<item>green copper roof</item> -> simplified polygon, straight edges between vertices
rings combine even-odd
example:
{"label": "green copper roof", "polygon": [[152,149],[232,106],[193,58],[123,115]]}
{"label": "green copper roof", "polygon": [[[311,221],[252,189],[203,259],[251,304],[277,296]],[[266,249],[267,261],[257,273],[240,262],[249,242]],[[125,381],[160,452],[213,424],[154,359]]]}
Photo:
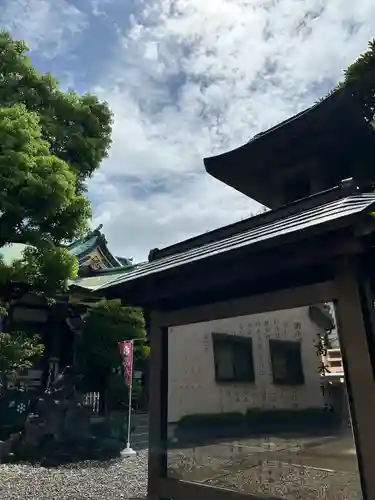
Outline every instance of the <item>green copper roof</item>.
{"label": "green copper roof", "polygon": [[96,235],[92,237],[85,240],[80,240],[74,243],[68,247],[69,252],[73,255],[79,257],[77,256],[81,255],[95,246],[97,242],[98,236]]}
{"label": "green copper roof", "polygon": [[99,274],[95,276],[83,278],[68,282],[68,287],[75,287],[91,291],[94,291],[102,287],[105,287],[111,284],[111,282],[116,281],[126,274],[148,263],[143,261],[142,263],[136,264],[132,266],[125,267],[112,270],[106,270]]}
{"label": "green copper roof", "polygon": [[[83,237],[70,244],[65,247],[69,252],[69,253],[77,258],[79,262],[93,250],[98,247],[99,247],[106,259],[109,271],[117,269],[121,270],[133,267],[132,259],[115,257],[109,250],[107,246],[107,242],[105,236],[100,231],[103,226],[100,226]],[[27,245],[15,243],[0,248],[0,256],[2,256],[5,263],[9,265],[16,260],[22,259],[23,255],[22,254]]]}
{"label": "green copper roof", "polygon": [[90,251],[96,247],[100,247],[101,250],[111,267],[115,268],[124,266],[122,261],[121,261],[110,252],[107,246],[107,242],[105,237],[103,233],[101,233],[102,225],[100,225],[94,230],[90,232],[86,235],[67,246],[67,248],[72,255],[74,255],[79,259],[85,257]]}

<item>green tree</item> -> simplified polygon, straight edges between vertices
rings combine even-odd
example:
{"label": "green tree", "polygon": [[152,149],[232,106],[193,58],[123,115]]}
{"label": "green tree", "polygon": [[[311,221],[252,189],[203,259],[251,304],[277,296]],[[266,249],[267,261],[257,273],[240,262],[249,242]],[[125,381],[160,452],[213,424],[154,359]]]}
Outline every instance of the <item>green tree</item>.
{"label": "green tree", "polygon": [[89,94],[81,96],[72,91],[62,93],[57,82],[50,74],[41,74],[33,66],[27,54],[28,48],[25,42],[12,39],[7,32],[0,31],[0,40],[0,248],[10,243],[23,243],[30,246],[24,253],[24,258],[5,272],[4,265],[0,266],[0,272],[28,281],[38,287],[48,288],[50,292],[62,286],[67,278],[73,278],[77,270],[77,263],[62,245],[86,232],[89,217],[91,216],[90,205],[84,194],[86,180],[93,174],[107,154],[110,143],[112,115],[106,103]]}
{"label": "green tree", "polygon": [[28,48],[25,42],[17,40],[13,40],[7,32],[0,30],[0,107],[8,107],[18,104],[24,104],[28,111],[34,111],[39,115],[42,134],[42,138],[48,142],[52,154],[69,164],[76,171],[78,188],[83,190],[85,180],[91,176],[106,156],[111,142],[111,133],[112,115],[106,102],[100,102],[96,96],[90,94],[78,95],[74,91],[62,92],[59,88],[57,80],[49,74],[41,74],[33,66],[30,59],[27,55]]}
{"label": "green tree", "polygon": [[[16,280],[28,283],[35,291],[47,293],[50,298],[64,286],[68,278],[73,278],[77,273],[78,267],[76,259],[64,248],[64,244],[79,236],[86,231],[91,213],[90,205],[85,195],[85,182],[93,174],[107,154],[111,141],[111,130],[112,116],[107,104],[89,93],[81,96],[72,91],[64,92],[60,90],[58,82],[49,74],[42,74],[36,70],[27,54],[28,48],[25,42],[12,39],[8,32],[0,31],[0,248],[13,243],[21,243],[26,245],[22,258],[7,266],[0,258],[0,281],[3,291],[9,281]],[[37,337],[32,338],[16,332],[2,335],[2,354],[0,370],[5,370],[5,366],[21,366],[39,352],[40,343]],[[0,317],[6,315],[6,303],[0,305]]]}
{"label": "green tree", "polygon": [[23,104],[8,107],[0,108],[0,184],[1,188],[0,207],[0,248],[9,243],[24,243],[31,246],[25,254],[25,260],[29,262],[28,275],[33,269],[37,276],[48,267],[48,263],[54,258],[59,265],[64,259],[72,260],[65,249],[57,247],[60,242],[72,238],[86,229],[91,206],[85,196],[76,193],[76,174],[69,164],[51,154],[49,144],[42,138],[38,114],[29,112]]}
{"label": "green tree", "polygon": [[[96,390],[104,393],[113,377],[114,371],[118,371],[121,366],[121,358],[119,348],[119,342],[124,340],[137,339],[134,344],[134,362],[136,363],[146,358],[148,354],[148,348],[145,344],[146,338],[145,321],[141,310],[133,307],[123,306],[120,300],[103,300],[90,310],[86,318],[84,329],[76,345],[76,362],[80,372],[84,375],[85,383],[87,390]],[[123,378],[120,383],[120,387],[124,388]],[[120,377],[123,377],[120,370]]]}
{"label": "green tree", "polygon": [[368,49],[355,60],[344,72],[344,77],[330,93],[331,93],[338,89],[361,81],[361,85],[356,87],[356,94],[359,99],[364,118],[368,121],[373,123],[375,114],[375,38],[368,43]]}
{"label": "green tree", "polygon": [[7,382],[11,377],[16,375],[18,371],[32,366],[33,361],[37,359],[42,355],[44,348],[39,336],[28,337],[24,332],[16,332],[8,333],[0,331],[0,384],[1,388],[6,388]]}

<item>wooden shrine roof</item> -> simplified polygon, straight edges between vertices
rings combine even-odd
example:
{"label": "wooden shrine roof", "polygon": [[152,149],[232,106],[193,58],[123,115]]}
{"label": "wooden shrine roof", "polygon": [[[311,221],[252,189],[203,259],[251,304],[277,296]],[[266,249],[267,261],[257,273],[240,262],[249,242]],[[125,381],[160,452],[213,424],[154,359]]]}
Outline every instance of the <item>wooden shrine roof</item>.
{"label": "wooden shrine roof", "polygon": [[[66,247],[70,254],[76,256],[80,264],[84,261],[85,257],[91,253],[96,248],[100,248],[108,264],[109,268],[120,268],[124,266],[124,257],[121,261],[110,252],[108,248],[106,239],[103,233],[100,231],[102,226],[99,226],[98,228],[90,232],[82,238],[78,239]],[[129,260],[126,265],[130,265]]]}
{"label": "wooden shrine roof", "polygon": [[[119,289],[125,286],[141,282],[145,279],[158,279],[164,273],[171,270],[187,266],[195,262],[214,259],[224,254],[230,257],[231,252],[243,248],[262,249],[268,245],[274,247],[284,242],[296,242],[317,232],[322,233],[341,227],[348,227],[357,223],[362,218],[369,218],[371,211],[375,209],[375,194],[355,194],[304,209],[306,202],[298,202],[294,204],[295,212],[290,214],[284,209],[274,211],[249,219],[250,225],[246,230],[218,240],[155,260],[135,267],[127,272],[111,278],[107,275],[107,281],[101,278],[95,282],[90,278],[79,280],[76,286],[105,294],[110,290]],[[301,207],[299,211],[295,210],[297,206]]]}
{"label": "wooden shrine roof", "polygon": [[[357,96],[357,86],[341,88],[316,104],[267,130],[257,134],[246,143],[232,150],[204,159],[204,163],[207,173],[220,181],[265,205],[271,206],[270,201],[273,197],[272,190],[272,178],[268,179],[265,187],[263,184],[264,172],[274,172],[278,174],[284,170],[315,162],[323,168],[338,168],[354,156],[353,161],[357,160],[356,169],[362,162],[361,169],[369,170],[371,178],[375,143],[375,133],[371,125],[364,119]],[[358,163],[358,151],[362,151],[363,157]],[[321,165],[324,161],[328,165]],[[350,176],[355,174],[351,171]]]}

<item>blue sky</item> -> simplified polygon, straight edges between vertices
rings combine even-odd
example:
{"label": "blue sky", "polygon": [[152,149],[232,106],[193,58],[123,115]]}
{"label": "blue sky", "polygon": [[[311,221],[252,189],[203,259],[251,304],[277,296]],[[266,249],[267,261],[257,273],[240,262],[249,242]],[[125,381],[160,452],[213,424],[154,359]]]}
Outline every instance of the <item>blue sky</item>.
{"label": "blue sky", "polygon": [[340,77],[342,70],[364,50],[375,32],[375,2],[370,0],[145,0],[0,0],[0,25],[28,42],[33,60],[39,70],[53,72],[64,88],[73,87],[79,92],[92,91],[107,100],[114,113],[113,144],[110,154],[90,183],[89,195],[94,207],[94,225],[103,224],[111,248],[117,255],[132,256],[137,260],[145,258],[150,248],[163,246],[248,216],[259,209],[258,204],[207,176],[204,171],[202,158],[240,145],[257,133],[308,106],[329,90]]}

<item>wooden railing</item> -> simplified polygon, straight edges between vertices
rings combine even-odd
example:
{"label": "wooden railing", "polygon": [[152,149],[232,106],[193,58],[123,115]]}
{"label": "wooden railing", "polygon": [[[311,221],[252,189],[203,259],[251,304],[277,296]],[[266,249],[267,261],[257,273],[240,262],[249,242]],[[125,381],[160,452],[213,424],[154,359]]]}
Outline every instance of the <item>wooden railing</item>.
{"label": "wooden railing", "polygon": [[99,414],[100,402],[100,393],[98,392],[91,392],[85,394],[84,403],[92,408],[92,412],[95,414]]}

